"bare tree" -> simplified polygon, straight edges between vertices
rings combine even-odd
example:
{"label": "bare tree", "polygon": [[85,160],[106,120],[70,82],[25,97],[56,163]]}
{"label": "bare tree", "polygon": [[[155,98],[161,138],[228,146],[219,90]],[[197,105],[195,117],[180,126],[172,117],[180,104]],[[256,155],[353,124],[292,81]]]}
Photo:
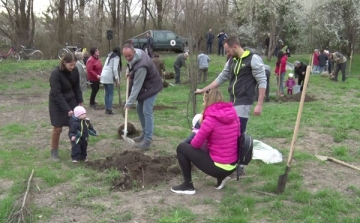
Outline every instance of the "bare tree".
{"label": "bare tree", "polygon": [[33,9],[33,0],[27,0],[29,1],[23,0],[13,1],[1,0],[1,5],[6,9],[7,14],[3,14],[4,20],[0,20],[0,33],[10,39],[14,45],[21,44],[31,46],[33,43],[34,34],[35,30],[35,19]]}

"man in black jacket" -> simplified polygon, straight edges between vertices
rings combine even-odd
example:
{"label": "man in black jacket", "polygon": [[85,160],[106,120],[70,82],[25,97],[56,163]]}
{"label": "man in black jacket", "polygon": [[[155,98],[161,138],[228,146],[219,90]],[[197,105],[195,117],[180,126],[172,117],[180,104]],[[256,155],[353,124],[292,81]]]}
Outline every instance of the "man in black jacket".
{"label": "man in black jacket", "polygon": [[154,57],[153,56],[152,53],[153,55],[153,45],[154,41],[152,36],[151,38],[150,32],[148,32],[146,33],[147,41],[147,52],[150,58]]}
{"label": "man in black jacket", "polygon": [[300,91],[302,91],[306,73],[307,65],[302,62],[298,61],[296,61],[294,62],[294,66],[295,78],[299,79],[298,80],[298,85],[301,85]]}

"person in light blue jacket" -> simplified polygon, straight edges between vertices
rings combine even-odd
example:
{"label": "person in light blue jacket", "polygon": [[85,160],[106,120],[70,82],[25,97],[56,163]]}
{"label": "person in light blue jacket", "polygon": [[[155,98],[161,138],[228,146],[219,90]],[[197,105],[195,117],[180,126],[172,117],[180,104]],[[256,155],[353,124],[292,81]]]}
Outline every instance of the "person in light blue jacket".
{"label": "person in light blue jacket", "polygon": [[[201,51],[197,58],[197,62],[199,67],[198,74],[198,83],[200,83],[202,78],[202,83],[205,83],[207,79],[208,73],[209,64],[210,60],[209,56],[205,54]],[[202,77],[202,73],[203,75],[203,80]]]}
{"label": "person in light blue jacket", "polygon": [[122,68],[121,57],[121,51],[120,47],[115,47],[111,53],[109,53],[104,65],[100,78],[100,82],[104,85],[105,93],[105,107],[106,109],[105,114],[111,115],[115,113],[112,110],[113,97],[114,91],[114,84],[119,85],[120,83],[120,79],[119,72],[120,74]]}

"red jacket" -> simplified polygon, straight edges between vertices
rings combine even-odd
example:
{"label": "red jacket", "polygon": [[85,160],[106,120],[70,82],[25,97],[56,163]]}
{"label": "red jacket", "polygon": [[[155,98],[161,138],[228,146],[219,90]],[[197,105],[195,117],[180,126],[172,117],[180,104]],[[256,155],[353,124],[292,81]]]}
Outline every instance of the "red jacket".
{"label": "red jacket", "polygon": [[319,55],[321,54],[319,54],[315,52],[314,51],[313,58],[313,65],[314,65],[318,66],[319,64]]}
{"label": "red jacket", "polygon": [[286,72],[286,68],[287,56],[285,55],[281,58],[280,63],[280,65],[276,64],[275,73],[277,75],[279,75],[279,73],[283,73]]}
{"label": "red jacket", "polygon": [[240,134],[240,122],[236,112],[231,102],[221,102],[210,105],[204,112],[204,118],[199,130],[192,141],[191,140],[191,145],[195,148],[200,149],[206,139],[207,141],[207,146],[209,150],[209,154],[212,160],[219,163],[224,164],[229,164],[233,163],[237,161],[238,147],[237,141]]}
{"label": "red jacket", "polygon": [[102,69],[102,65],[101,60],[92,56],[87,60],[86,67],[86,69],[88,77],[88,80],[93,81],[99,81],[101,80],[96,77],[99,75],[101,75]]}

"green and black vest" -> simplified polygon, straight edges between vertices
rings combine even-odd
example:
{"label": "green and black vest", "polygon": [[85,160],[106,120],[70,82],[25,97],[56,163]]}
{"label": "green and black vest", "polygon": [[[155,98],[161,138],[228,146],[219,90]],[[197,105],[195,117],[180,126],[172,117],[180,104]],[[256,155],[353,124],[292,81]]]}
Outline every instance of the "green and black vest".
{"label": "green and black vest", "polygon": [[237,58],[233,57],[233,58],[229,60],[230,76],[230,83],[228,89],[230,95],[230,99],[232,103],[233,101],[234,106],[239,105],[252,105],[254,101],[255,91],[256,86],[257,82],[255,78],[252,73],[251,61],[254,54],[249,51],[250,50],[245,50],[241,57]]}

